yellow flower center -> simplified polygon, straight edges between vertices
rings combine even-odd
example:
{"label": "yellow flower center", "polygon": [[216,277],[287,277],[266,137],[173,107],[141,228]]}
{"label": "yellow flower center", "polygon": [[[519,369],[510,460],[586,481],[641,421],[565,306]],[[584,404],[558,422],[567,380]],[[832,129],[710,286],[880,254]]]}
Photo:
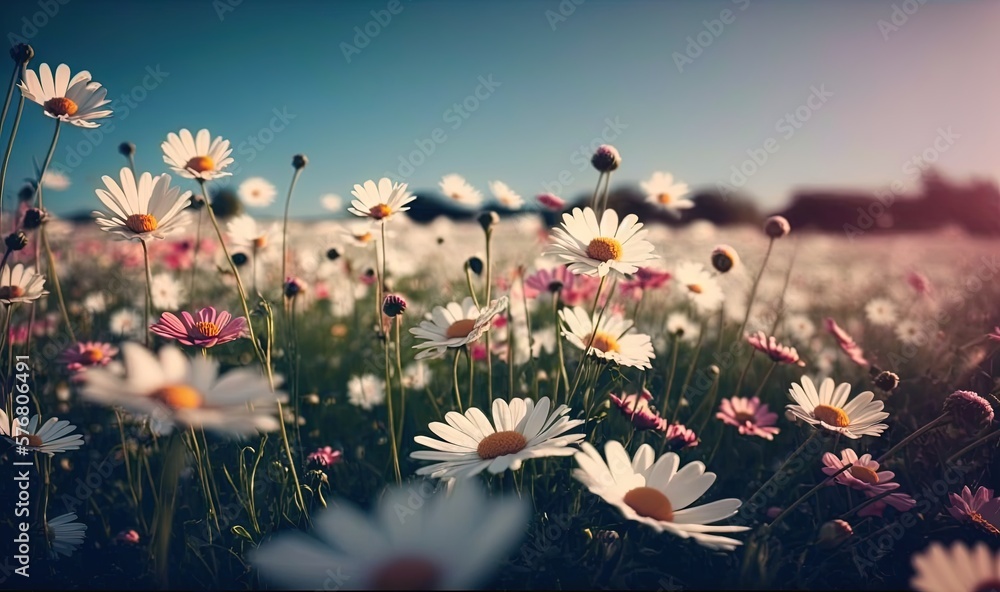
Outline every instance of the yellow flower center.
{"label": "yellow flower center", "polygon": [[605,353],[610,352],[620,352],[620,347],[616,338],[608,333],[602,331],[598,331],[588,336],[584,343],[591,343],[592,347]]}
{"label": "yellow flower center", "polygon": [[153,392],[150,396],[153,398],[174,409],[192,409],[201,407],[203,402],[203,398],[199,392],[190,386],[184,385],[172,385],[162,387]]}
{"label": "yellow flower center", "polygon": [[214,170],[215,166],[214,160],[208,156],[197,156],[190,159],[184,167],[199,173]]}
{"label": "yellow flower center", "polygon": [[369,213],[371,217],[377,220],[383,219],[389,216],[392,212],[391,208],[385,204],[379,204],[370,208]]}
{"label": "yellow flower center", "polygon": [[875,471],[867,467],[855,465],[849,469],[850,474],[857,479],[867,484],[875,484],[879,483],[879,477]]}
{"label": "yellow flower center", "polygon": [[73,101],[64,97],[54,97],[45,102],[43,106],[50,114],[57,116],[73,116],[78,110],[78,105]]}
{"label": "yellow flower center", "polygon": [[21,297],[25,295],[25,291],[23,287],[15,285],[5,286],[0,287],[0,299],[11,299]]}
{"label": "yellow flower center", "polygon": [[220,334],[220,328],[215,323],[206,321],[196,322],[194,326],[204,337],[214,337]]}
{"label": "yellow flower center", "polygon": [[502,431],[490,435],[482,439],[477,448],[477,452],[481,459],[488,460],[502,456],[516,453],[522,450],[527,446],[527,442],[525,438],[521,433],[514,431]]}
{"label": "yellow flower center", "polygon": [[372,240],[373,236],[371,232],[366,232],[362,234],[354,234],[354,239],[363,244],[366,244]]}
{"label": "yellow flower center", "polygon": [[[980,513],[974,511],[969,513],[969,518],[973,524],[977,526],[986,532],[995,536],[1000,536],[1000,530],[995,526],[984,518]],[[1000,581],[996,581],[991,584],[993,587],[985,586],[980,586],[976,591],[991,592],[995,592],[1000,589]]]}
{"label": "yellow flower center", "polygon": [[473,319],[462,319],[451,324],[447,329],[445,334],[447,338],[462,338],[466,337],[471,333],[475,326],[476,321]]}
{"label": "yellow flower center", "polygon": [[255,249],[260,249],[264,248],[267,244],[267,236],[261,236],[253,239],[252,244]]}
{"label": "yellow flower center", "polygon": [[642,486],[628,491],[622,500],[640,516],[662,521],[672,521],[674,517],[672,505],[669,499],[660,491],[654,488]]}
{"label": "yellow flower center", "polygon": [[689,284],[686,286],[688,290],[696,294],[700,294],[703,293],[703,287],[699,284]]}
{"label": "yellow flower center", "polygon": [[657,197],[660,204],[666,205],[672,203],[672,196],[668,193],[660,193]]}
{"label": "yellow flower center", "polygon": [[103,359],[104,355],[103,351],[97,348],[89,348],[81,353],[81,357],[91,364],[97,363]]}
{"label": "yellow flower center", "polygon": [[591,240],[587,248],[586,253],[589,258],[604,262],[612,260],[619,260],[623,252],[621,243],[616,239],[608,237],[597,237]]}
{"label": "yellow flower center", "polygon": [[440,588],[443,573],[439,566],[425,559],[418,557],[407,557],[403,556],[391,560],[374,570],[368,588],[374,590],[432,590]]}
{"label": "yellow flower center", "polygon": [[824,405],[817,405],[813,411],[813,416],[817,419],[835,427],[846,427],[850,425],[850,419],[846,412],[840,408]]}
{"label": "yellow flower center", "polygon": [[135,233],[140,234],[151,232],[157,229],[158,225],[157,219],[152,214],[133,214],[128,216],[125,222],[127,227]]}
{"label": "yellow flower center", "polygon": [[733,415],[736,421],[741,424],[748,422],[753,423],[755,419],[755,415],[747,412],[738,412]]}

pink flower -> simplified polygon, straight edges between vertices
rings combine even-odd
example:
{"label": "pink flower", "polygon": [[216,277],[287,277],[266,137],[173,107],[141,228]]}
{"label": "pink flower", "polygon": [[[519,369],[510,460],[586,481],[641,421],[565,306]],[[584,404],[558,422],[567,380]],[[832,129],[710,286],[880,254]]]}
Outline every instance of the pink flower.
{"label": "pink flower", "polygon": [[772,360],[779,363],[792,364],[799,366],[805,366],[805,362],[800,359],[797,350],[793,347],[784,346],[777,342],[775,336],[767,337],[763,331],[759,331],[755,334],[745,336],[749,344],[757,350],[763,352]]}
{"label": "pink flower", "polygon": [[864,356],[863,351],[845,331],[831,318],[826,318],[825,323],[826,329],[834,336],[842,350],[847,354],[851,361],[863,367],[870,365]]}
{"label": "pink flower", "polygon": [[654,289],[664,286],[672,277],[669,272],[659,270],[649,267],[640,267],[635,273],[631,275],[628,281],[622,282],[621,288],[627,290],[635,288],[644,289]]}
{"label": "pink flower", "polygon": [[609,394],[611,401],[621,412],[624,416],[630,419],[636,429],[643,430],[665,431],[668,423],[649,403],[653,398],[648,390],[644,390],[639,394],[631,394],[620,397],[613,393]]}
{"label": "pink flower", "polygon": [[337,463],[342,461],[342,452],[338,450],[334,450],[329,446],[319,448],[307,456],[307,464],[324,468],[329,467]]}
{"label": "pink flower", "polygon": [[669,424],[665,431],[665,437],[669,448],[674,451],[689,447],[695,446],[699,443],[699,439],[693,430],[687,428],[681,424]]}
{"label": "pink flower", "polygon": [[66,365],[67,370],[74,373],[79,372],[91,367],[107,365],[118,352],[118,348],[110,344],[101,342],[79,342],[63,351],[59,360]]}
{"label": "pink flower", "polygon": [[226,311],[218,312],[212,306],[197,311],[197,321],[186,311],[181,312],[181,319],[171,312],[164,312],[158,322],[149,328],[152,332],[164,338],[177,340],[180,344],[205,348],[232,341],[244,336],[247,321],[242,317],[234,317]]}
{"label": "pink flower", "polygon": [[961,522],[974,522],[980,524],[984,521],[992,525],[994,529],[1000,529],[1000,497],[993,498],[993,490],[979,486],[974,495],[968,486],[964,486],[961,495],[952,493],[948,495],[952,505],[948,510],[952,517]]}
{"label": "pink flower", "polygon": [[780,432],[779,428],[775,427],[778,417],[776,413],[770,412],[766,404],[762,404],[757,396],[750,399],[742,397],[734,397],[721,400],[720,410],[715,416],[728,425],[737,427],[741,435],[757,436],[772,441],[774,436]]}
{"label": "pink flower", "polygon": [[561,198],[550,193],[546,193],[537,196],[537,201],[544,207],[551,211],[559,213],[565,210],[566,202]]}
{"label": "pink flower", "polygon": [[123,530],[117,534],[114,540],[115,543],[120,544],[137,545],[140,541],[140,536],[137,531],[129,529],[131,530]]}
{"label": "pink flower", "polygon": [[908,273],[906,279],[907,283],[920,295],[925,295],[930,293],[931,289],[930,283],[927,277],[920,273],[915,271]]}
{"label": "pink flower", "polygon": [[600,282],[594,277],[572,274],[564,264],[551,269],[539,270],[525,279],[525,295],[529,298],[536,298],[543,294],[550,294],[559,293],[561,301],[568,306],[577,306],[592,299]]}
{"label": "pink flower", "polygon": [[[839,458],[831,453],[825,453],[822,459],[824,466],[821,470],[828,475],[838,474],[833,480],[837,483],[861,491],[870,499],[899,488],[899,484],[892,481],[896,475],[891,471],[879,471],[880,464],[867,454],[860,457],[851,449],[843,449]],[[887,504],[900,511],[907,511],[915,507],[916,501],[910,496],[900,493],[892,493],[858,512],[859,516],[881,516]],[[852,465],[850,468],[837,474],[845,465]]]}

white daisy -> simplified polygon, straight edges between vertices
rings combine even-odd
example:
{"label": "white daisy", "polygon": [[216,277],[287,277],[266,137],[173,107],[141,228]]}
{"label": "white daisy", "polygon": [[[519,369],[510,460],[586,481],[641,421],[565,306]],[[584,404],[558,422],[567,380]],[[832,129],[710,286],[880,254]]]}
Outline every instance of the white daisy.
{"label": "white daisy", "polygon": [[80,434],[67,435],[77,429],[67,421],[52,417],[39,427],[39,418],[37,414],[31,417],[27,425],[23,427],[17,419],[10,421],[4,410],[0,409],[0,435],[32,451],[42,452],[51,456],[57,453],[80,449],[84,437]]}
{"label": "white daisy", "polygon": [[489,183],[490,191],[498,202],[506,208],[512,210],[518,210],[522,208],[524,203],[523,198],[504,183],[500,181],[493,181]]}
{"label": "white daisy", "polygon": [[471,297],[466,297],[462,303],[452,302],[445,306],[436,306],[418,326],[410,329],[411,334],[425,341],[413,346],[414,349],[423,350],[416,355],[415,359],[443,357],[448,348],[458,348],[478,340],[490,327],[492,319],[508,306],[508,297],[504,296],[493,301],[485,308],[481,310],[477,307]]}
{"label": "white daisy", "polygon": [[49,293],[44,288],[45,279],[43,275],[36,274],[34,267],[25,267],[23,263],[19,263],[12,268],[6,264],[0,270],[0,303],[9,305],[16,302],[31,302]]}
{"label": "white daisy", "polygon": [[668,315],[665,325],[668,333],[672,335],[676,334],[681,341],[687,341],[692,342],[697,340],[700,333],[700,326],[683,313],[676,312]]}
{"label": "white daisy", "polygon": [[83,300],[83,305],[84,309],[93,314],[102,313],[107,309],[107,299],[104,292],[94,292],[87,295]]}
{"label": "white daisy", "polygon": [[394,183],[388,178],[382,177],[377,184],[372,180],[368,180],[362,185],[355,184],[352,193],[355,197],[348,211],[358,216],[380,221],[386,220],[395,213],[410,210],[406,205],[417,198],[408,192],[406,183]]}
{"label": "white daisy", "polygon": [[812,320],[807,316],[803,314],[794,314],[785,318],[784,325],[785,329],[792,339],[800,343],[804,343],[814,336],[816,331],[816,327]]}
{"label": "white daisy", "polygon": [[385,400],[386,393],[385,382],[371,374],[364,374],[366,375],[352,377],[348,382],[348,398],[350,403],[365,410],[372,410],[374,406],[382,404]]}
{"label": "white daisy", "polygon": [[331,212],[338,212],[342,210],[343,206],[343,200],[339,195],[333,194],[326,194],[320,197],[320,202],[323,208]]}
{"label": "white daisy", "polygon": [[530,504],[514,498],[490,498],[475,484],[467,482],[453,488],[441,487],[436,493],[430,481],[421,481],[387,490],[372,517],[368,517],[350,503],[340,503],[316,516],[314,538],[298,532],[281,533],[251,552],[249,559],[268,580],[291,589],[333,590],[344,589],[388,589],[447,590],[473,589],[482,585],[524,535],[529,523]]}
{"label": "white daisy", "polygon": [[1000,553],[993,552],[985,542],[979,542],[971,549],[962,541],[955,541],[947,549],[942,543],[935,541],[924,552],[916,554],[911,558],[915,574],[910,583],[911,587],[918,592],[988,592],[1000,589]]}
{"label": "white daisy", "polygon": [[92,402],[109,406],[120,406],[131,412],[150,415],[166,424],[196,427],[234,437],[254,435],[259,431],[274,431],[280,426],[275,415],[278,400],[285,400],[284,392],[272,392],[267,380],[254,368],[236,368],[219,377],[217,360],[200,356],[189,358],[177,346],[165,345],[157,355],[138,344],[129,342],[121,346],[125,372],[123,376],[108,368],[92,368],[83,374],[82,397]]}
{"label": "white daisy", "polygon": [[631,460],[621,443],[609,440],[605,446],[605,458],[589,443],[584,443],[574,457],[580,468],[574,469],[572,475],[592,492],[617,508],[626,519],[644,524],[659,532],[665,532],[683,538],[689,538],[710,549],[730,551],[741,545],[741,541],[716,534],[747,531],[747,526],[715,526],[709,525],[734,515],[742,504],[740,500],[733,498],[719,500],[699,506],[689,507],[692,503],[701,498],[716,480],[716,474],[705,471],[705,465],[699,461],[692,462],[679,469],[680,461],[678,454],[670,452],[656,459],[653,448],[647,444],[640,446]]}
{"label": "white daisy", "polygon": [[92,120],[105,118],[111,115],[111,109],[98,109],[111,102],[105,98],[108,91],[99,83],[91,81],[91,74],[87,71],[81,71],[71,78],[70,68],[65,64],[60,64],[53,75],[48,64],[44,63],[39,66],[37,75],[33,70],[26,70],[24,79],[18,86],[25,98],[43,106],[45,115],[79,127],[95,128],[101,125]]}
{"label": "white daisy", "polygon": [[67,513],[46,521],[45,532],[50,549],[50,553],[53,558],[58,558],[59,554],[69,558],[83,543],[87,526],[77,521],[76,513]]}
{"label": "white daisy", "polygon": [[[354,221],[345,223],[342,228],[341,235],[350,245],[364,248],[369,246],[373,241],[378,240],[379,236],[374,224],[370,219]],[[387,229],[387,238],[390,233]]]}
{"label": "white daisy", "polygon": [[126,337],[134,337],[141,336],[144,329],[141,315],[135,311],[130,309],[122,309],[112,314],[109,318],[109,328],[110,332],[116,335]]}
{"label": "white daisy", "polygon": [[227,233],[234,248],[260,251],[276,240],[281,231],[280,227],[277,222],[269,225],[258,225],[255,219],[247,214],[242,214],[231,219],[227,224]]}
{"label": "white daisy", "polygon": [[252,177],[243,181],[238,188],[238,194],[242,202],[248,206],[253,207],[265,207],[273,203],[278,192],[272,183],[261,177]]}
{"label": "white daisy", "polygon": [[462,176],[455,174],[448,174],[443,177],[439,184],[440,189],[445,196],[456,202],[472,207],[480,205],[483,199],[482,194],[468,183]]}
{"label": "white daisy", "polygon": [[422,390],[428,387],[431,381],[433,375],[427,364],[421,361],[415,361],[403,369],[403,384],[407,387],[416,390]]}
{"label": "white daisy", "polygon": [[419,475],[429,475],[434,478],[468,478],[487,470],[493,474],[519,470],[525,459],[572,455],[576,449],[567,447],[583,441],[585,433],[562,435],[585,421],[567,417],[570,409],[562,404],[550,413],[550,400],[544,396],[536,402],[526,398],[514,398],[509,402],[495,398],[492,404],[493,424],[479,408],[470,408],[463,414],[452,411],[445,415],[446,423],[432,422],[428,426],[441,440],[425,436],[415,436],[415,442],[432,449],[412,452],[411,459],[438,461],[415,471]]}
{"label": "white daisy", "polygon": [[875,298],[868,303],[865,307],[866,317],[871,324],[878,326],[889,326],[895,324],[897,317],[897,311],[895,305],[890,300],[883,298]]}
{"label": "white daisy", "polygon": [[717,279],[700,263],[687,261],[678,264],[673,275],[673,280],[683,288],[686,296],[701,313],[716,312],[723,305],[724,297],[721,287]]}
{"label": "white daisy", "polygon": [[582,306],[560,309],[559,315],[563,322],[562,334],[573,345],[581,350],[589,350],[589,354],[605,360],[613,361],[621,365],[642,368],[651,368],[650,360],[655,357],[650,335],[631,332],[630,325],[620,315],[604,315],[595,329],[592,317]]}
{"label": "white daisy", "polygon": [[97,196],[110,212],[95,211],[91,213],[102,230],[113,233],[116,239],[143,241],[151,239],[161,239],[187,225],[191,218],[183,211],[191,202],[191,192],[187,191],[182,194],[179,187],[170,187],[170,175],[164,174],[153,177],[148,172],[141,175],[137,183],[130,167],[123,167],[120,172],[121,185],[109,176],[101,177],[107,189],[95,189]]}
{"label": "white daisy", "polygon": [[675,181],[673,174],[655,171],[649,180],[639,184],[647,195],[646,201],[659,207],[675,215],[679,215],[680,210],[688,209],[694,206],[694,202],[687,196],[689,189],[687,184]]}
{"label": "white daisy", "polygon": [[219,137],[212,139],[208,129],[201,129],[194,138],[188,129],[182,129],[179,134],[171,132],[161,146],[164,154],[163,161],[180,175],[190,179],[211,180],[232,174],[223,170],[235,160],[229,157],[232,151],[229,141]]}
{"label": "white daisy", "polygon": [[639,267],[656,258],[653,245],[645,240],[648,230],[640,230],[643,225],[633,213],[619,221],[618,214],[612,209],[605,210],[599,224],[594,210],[589,207],[585,209],[574,208],[572,213],[563,213],[562,227],[553,229],[553,249],[545,254],[559,256],[574,274],[605,277],[611,270],[623,275],[635,273]]}
{"label": "white daisy", "polygon": [[809,376],[802,376],[801,385],[793,382],[788,394],[796,403],[787,405],[787,409],[793,414],[809,424],[842,434],[849,438],[858,439],[862,436],[879,436],[889,426],[879,422],[888,417],[889,413],[882,411],[884,405],[882,401],[874,400],[874,393],[865,390],[848,403],[851,387],[850,383],[842,383],[836,386],[833,379],[829,377],[823,380],[818,391]]}
{"label": "white daisy", "polygon": [[532,357],[539,358],[543,353],[552,354],[556,352],[557,348],[556,337],[549,328],[535,330],[531,334]]}
{"label": "white daisy", "polygon": [[898,339],[904,344],[909,345],[922,346],[926,344],[929,338],[928,334],[920,323],[912,319],[907,319],[898,323],[895,328],[895,333]]}
{"label": "white daisy", "polygon": [[152,301],[153,307],[159,310],[176,310],[180,308],[185,295],[185,289],[182,283],[171,273],[164,272],[152,276],[152,280],[150,289],[152,297]]}

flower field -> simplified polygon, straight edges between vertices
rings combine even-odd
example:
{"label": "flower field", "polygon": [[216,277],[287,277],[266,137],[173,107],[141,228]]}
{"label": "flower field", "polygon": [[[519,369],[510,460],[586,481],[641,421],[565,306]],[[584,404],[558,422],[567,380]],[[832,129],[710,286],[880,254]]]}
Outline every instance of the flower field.
{"label": "flower field", "polygon": [[[619,211],[610,189],[613,175],[630,164],[611,144],[598,147],[590,159],[595,193],[578,204],[550,194],[523,197],[503,182],[489,183],[490,200],[457,173],[441,179],[440,194],[474,215],[472,221],[414,222],[406,212],[423,198],[395,179],[358,179],[342,217],[306,221],[254,215],[254,207],[295,202],[297,181],[315,170],[306,155],[288,155],[286,191],[257,176],[242,180],[237,193],[248,212],[226,211],[214,196],[240,158],[228,139],[202,130],[177,129],[156,145],[121,144],[121,164],[88,189],[92,221],[67,221],[47,212],[44,176],[59,142],[110,117],[105,89],[87,73],[43,62],[25,45],[11,52],[21,71],[1,124],[5,136],[20,118],[48,118],[54,135],[34,183],[7,188],[15,196],[0,218],[5,242],[0,284],[3,397],[0,425],[5,544],[3,586],[61,589],[681,589],[729,588],[989,590],[1000,586],[1000,450],[994,358],[1000,346],[998,241],[948,231],[848,237],[796,229],[778,215],[760,225],[716,226],[702,220],[671,228]],[[659,171],[641,186],[650,204],[678,217],[693,205],[687,185]],[[162,166],[149,172],[135,167],[135,152],[162,152]]]}

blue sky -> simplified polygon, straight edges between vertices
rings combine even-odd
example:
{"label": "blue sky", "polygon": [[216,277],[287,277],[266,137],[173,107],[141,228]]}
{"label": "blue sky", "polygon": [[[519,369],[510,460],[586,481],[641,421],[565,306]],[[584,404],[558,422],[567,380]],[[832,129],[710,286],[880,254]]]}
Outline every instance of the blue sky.
{"label": "blue sky", "polygon": [[[596,175],[583,160],[593,145],[609,139],[624,156],[615,183],[637,183],[658,170],[670,171],[694,187],[740,186],[765,209],[781,206],[796,187],[880,188],[893,181],[916,182],[912,159],[923,154],[948,175],[997,177],[1000,152],[1000,82],[994,62],[1000,51],[1000,3],[987,1],[841,0],[533,1],[343,1],[185,0],[161,1],[5,0],[0,7],[6,34],[27,37],[37,51],[33,66],[45,62],[89,70],[116,101],[116,117],[99,132],[65,128],[54,160],[73,180],[68,191],[46,193],[46,204],[59,214],[94,208],[101,175],[117,173],[124,161],[115,149],[122,140],[137,143],[139,169],[165,173],[159,146],[169,131],[206,128],[233,141],[239,172],[231,182],[262,175],[284,192],[291,175],[291,156],[301,151],[310,157],[291,208],[295,216],[317,215],[320,195],[334,193],[349,199],[352,184],[388,175],[417,189],[434,187],[443,174],[460,173],[486,194],[488,180],[501,179],[528,199],[546,189],[568,196],[592,190]],[[28,103],[9,170],[7,192],[11,194],[48,147],[53,123]],[[280,202],[260,213],[280,215]]]}

